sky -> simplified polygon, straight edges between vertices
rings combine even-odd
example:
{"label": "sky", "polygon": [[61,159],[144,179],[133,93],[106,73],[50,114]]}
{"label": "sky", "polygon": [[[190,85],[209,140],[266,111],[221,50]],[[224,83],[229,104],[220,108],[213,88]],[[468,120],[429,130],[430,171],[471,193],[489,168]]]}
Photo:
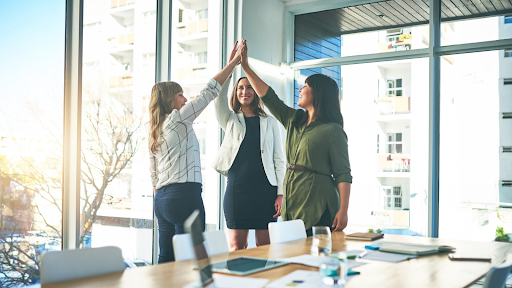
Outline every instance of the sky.
{"label": "sky", "polygon": [[22,1],[0,0],[0,129],[13,119],[7,115],[26,113],[23,105],[24,101],[38,101],[44,103],[48,103],[49,98],[63,99],[65,31],[65,0],[32,0]]}

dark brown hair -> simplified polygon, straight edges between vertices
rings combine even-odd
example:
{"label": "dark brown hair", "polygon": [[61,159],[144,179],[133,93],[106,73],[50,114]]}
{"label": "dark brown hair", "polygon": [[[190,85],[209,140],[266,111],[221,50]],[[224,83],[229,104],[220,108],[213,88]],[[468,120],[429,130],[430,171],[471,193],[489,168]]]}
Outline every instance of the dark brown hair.
{"label": "dark brown hair", "polygon": [[[242,79],[247,79],[247,77],[242,77],[237,80],[237,81],[234,86],[233,89],[231,96],[230,104],[231,108],[234,112],[238,112],[241,111],[241,104],[238,99],[237,94],[239,83]],[[265,111],[264,112],[264,107],[262,102],[259,98],[255,91],[254,94],[254,98],[250,105],[253,113],[256,115],[266,117],[267,115]]]}
{"label": "dark brown hair", "polygon": [[[308,77],[305,81],[312,90],[313,102],[314,109],[317,114],[317,120],[321,120],[323,122],[328,123],[330,122],[340,124],[343,129],[343,118],[340,110],[339,89],[337,83],[331,78],[322,74],[315,74]],[[298,112],[292,122],[292,126],[297,127],[307,122],[308,118],[308,111]]]}

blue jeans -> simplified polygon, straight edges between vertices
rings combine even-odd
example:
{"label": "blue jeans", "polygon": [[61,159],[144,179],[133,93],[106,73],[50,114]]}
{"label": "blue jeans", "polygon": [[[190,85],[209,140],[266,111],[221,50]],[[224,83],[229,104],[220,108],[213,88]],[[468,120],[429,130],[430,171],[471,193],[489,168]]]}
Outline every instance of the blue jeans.
{"label": "blue jeans", "polygon": [[159,256],[158,263],[163,263],[176,260],[175,259],[172,243],[173,236],[179,234],[184,234],[184,221],[191,215],[194,210],[198,209],[202,218],[203,232],[205,225],[205,218],[204,207],[201,195],[202,187],[201,183],[189,182],[184,183],[175,183],[162,187],[157,190],[154,200],[155,213],[158,220],[159,240],[160,251]]}

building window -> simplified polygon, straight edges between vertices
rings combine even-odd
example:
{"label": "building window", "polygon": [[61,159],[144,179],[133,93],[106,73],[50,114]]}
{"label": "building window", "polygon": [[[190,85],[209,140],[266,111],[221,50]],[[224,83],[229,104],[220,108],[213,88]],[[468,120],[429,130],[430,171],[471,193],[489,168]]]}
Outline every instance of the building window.
{"label": "building window", "polygon": [[391,80],[387,80],[387,93],[388,97],[399,97],[403,96],[402,81],[402,79],[389,79]]}
{"label": "building window", "polygon": [[384,195],[384,209],[401,209],[402,207],[402,194],[401,187],[399,186],[382,186],[382,190]]}
{"label": "building window", "polygon": [[512,15],[507,15],[509,16],[505,16],[504,19],[504,24],[512,24]]}
{"label": "building window", "polygon": [[512,49],[505,49],[504,52],[504,56],[505,58],[512,57]]}
{"label": "building window", "polygon": [[393,154],[398,154],[402,153],[402,133],[387,133],[388,151],[388,153]]}
{"label": "building window", "polygon": [[203,9],[205,10],[201,10],[197,11],[197,20],[207,19],[208,17],[208,9]]}

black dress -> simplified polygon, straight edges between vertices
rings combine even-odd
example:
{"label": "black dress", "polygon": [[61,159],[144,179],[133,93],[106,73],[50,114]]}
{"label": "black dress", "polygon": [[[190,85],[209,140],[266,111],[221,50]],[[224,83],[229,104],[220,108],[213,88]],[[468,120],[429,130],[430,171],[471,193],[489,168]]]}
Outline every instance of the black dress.
{"label": "black dress", "polygon": [[258,116],[252,117],[245,117],[246,129],[245,137],[240,146],[239,150],[231,167],[228,173],[228,179],[224,201],[224,212],[226,219],[228,229],[268,229],[268,223],[277,221],[272,215],[276,214],[274,204],[277,197],[277,187],[270,184],[265,173],[261,157],[260,144],[260,120]]}

